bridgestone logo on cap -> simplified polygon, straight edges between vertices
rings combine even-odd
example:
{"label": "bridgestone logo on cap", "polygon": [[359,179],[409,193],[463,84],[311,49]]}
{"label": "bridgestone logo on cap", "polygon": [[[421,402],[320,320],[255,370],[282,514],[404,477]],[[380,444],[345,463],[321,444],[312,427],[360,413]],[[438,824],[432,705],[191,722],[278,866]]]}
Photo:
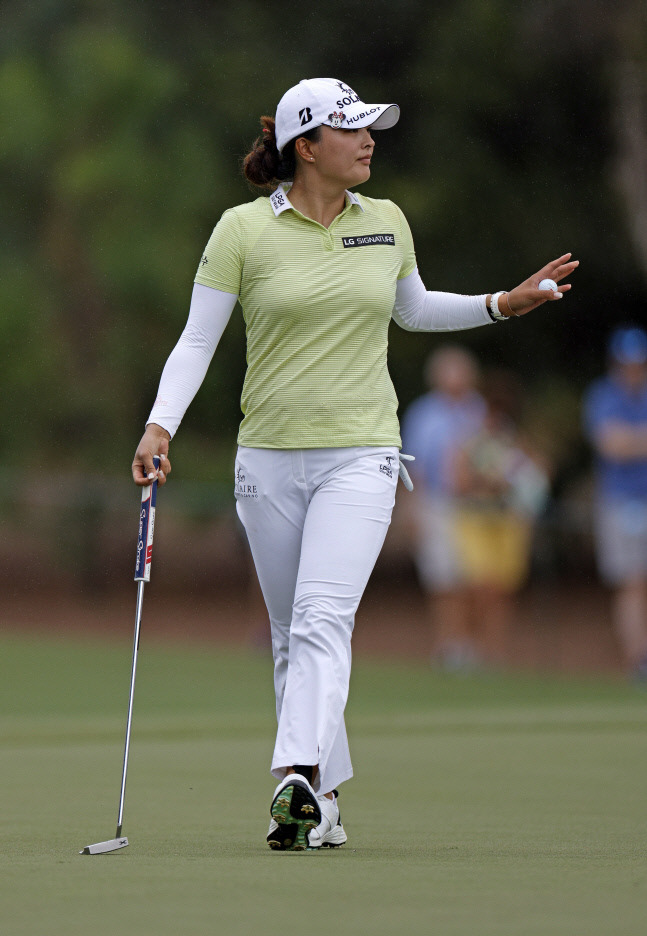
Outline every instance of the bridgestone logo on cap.
{"label": "bridgestone logo on cap", "polygon": [[395,238],[394,234],[387,234],[377,234],[353,237],[343,237],[342,240],[344,248],[358,247],[376,245],[388,245],[395,246]]}

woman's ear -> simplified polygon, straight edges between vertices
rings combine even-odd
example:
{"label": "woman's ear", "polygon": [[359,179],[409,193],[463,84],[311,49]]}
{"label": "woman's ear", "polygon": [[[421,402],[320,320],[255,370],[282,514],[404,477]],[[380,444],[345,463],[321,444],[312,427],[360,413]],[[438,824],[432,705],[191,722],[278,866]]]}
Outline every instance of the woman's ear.
{"label": "woman's ear", "polygon": [[295,154],[306,162],[314,162],[315,154],[312,147],[312,142],[305,137],[301,137],[296,139],[294,146]]}

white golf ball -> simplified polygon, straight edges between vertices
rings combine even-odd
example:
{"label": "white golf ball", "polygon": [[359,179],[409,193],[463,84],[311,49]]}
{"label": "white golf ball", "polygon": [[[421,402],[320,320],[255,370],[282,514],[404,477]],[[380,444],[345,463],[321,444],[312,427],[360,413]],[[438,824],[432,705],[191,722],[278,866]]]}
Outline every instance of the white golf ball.
{"label": "white golf ball", "polygon": [[557,283],[553,280],[549,278],[542,280],[538,285],[538,289],[543,290],[550,290],[555,292],[558,291]]}

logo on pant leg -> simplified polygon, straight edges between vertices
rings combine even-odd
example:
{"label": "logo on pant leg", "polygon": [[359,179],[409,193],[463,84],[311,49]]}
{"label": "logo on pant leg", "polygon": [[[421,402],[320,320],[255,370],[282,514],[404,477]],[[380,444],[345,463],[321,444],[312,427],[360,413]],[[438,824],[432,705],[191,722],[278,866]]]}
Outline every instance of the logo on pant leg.
{"label": "logo on pant leg", "polygon": [[248,484],[246,482],[246,477],[241,467],[236,468],[235,495],[238,498],[258,499],[259,496],[256,485]]}
{"label": "logo on pant leg", "polygon": [[393,475],[392,463],[396,459],[392,456],[386,456],[385,460],[388,464],[380,464],[379,470],[388,477],[392,479]]}

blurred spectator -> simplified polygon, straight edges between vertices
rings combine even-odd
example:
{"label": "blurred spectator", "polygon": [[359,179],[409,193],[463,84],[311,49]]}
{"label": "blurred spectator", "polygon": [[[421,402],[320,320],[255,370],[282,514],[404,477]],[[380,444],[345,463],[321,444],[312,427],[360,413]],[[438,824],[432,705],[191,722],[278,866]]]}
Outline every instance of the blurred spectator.
{"label": "blurred spectator", "polygon": [[410,468],[415,487],[414,496],[402,502],[408,513],[414,544],[414,556],[421,584],[427,593],[433,629],[433,658],[446,668],[460,670],[475,665],[475,653],[470,633],[468,597],[462,568],[457,555],[454,491],[454,464],[458,449],[482,427],[486,406],[476,390],[478,366],[472,355],[460,346],[446,345],[430,355],[425,366],[425,381],[430,391],[412,403],[404,416],[402,427],[403,450],[417,458]]}
{"label": "blurred spectator", "polygon": [[647,681],[647,334],[640,327],[622,327],[612,334],[609,345],[609,373],[593,383],[586,394],[584,408],[585,426],[596,455],[595,531],[598,562],[601,576],[613,588],[612,619],[627,668],[638,679]]}
{"label": "blurred spectator", "polygon": [[463,445],[455,457],[456,525],[456,545],[464,579],[472,597],[473,625],[480,660],[487,664],[500,666],[506,662],[509,632],[514,608],[514,596],[526,579],[530,560],[534,519],[544,506],[548,492],[548,476],[536,460],[525,450],[517,427],[522,396],[522,387],[513,375],[505,373],[489,374],[484,391],[486,414],[480,430]]}

